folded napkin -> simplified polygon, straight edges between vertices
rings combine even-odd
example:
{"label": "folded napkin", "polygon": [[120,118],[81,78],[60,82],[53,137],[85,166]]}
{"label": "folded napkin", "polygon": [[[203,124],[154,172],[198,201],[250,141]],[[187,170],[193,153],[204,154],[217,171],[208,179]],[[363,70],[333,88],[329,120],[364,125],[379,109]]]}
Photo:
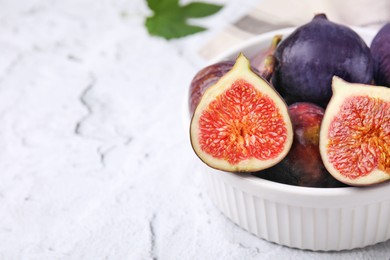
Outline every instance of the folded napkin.
{"label": "folded napkin", "polygon": [[325,13],[329,20],[346,25],[370,28],[377,30],[386,23],[390,21],[390,0],[342,0],[301,0],[297,1],[279,0],[262,0],[255,8],[248,13],[244,15],[213,38],[199,49],[199,53],[205,60],[210,60],[214,58],[231,47],[247,39],[259,34],[286,27],[299,26],[308,22],[313,18],[314,14],[321,13]]}

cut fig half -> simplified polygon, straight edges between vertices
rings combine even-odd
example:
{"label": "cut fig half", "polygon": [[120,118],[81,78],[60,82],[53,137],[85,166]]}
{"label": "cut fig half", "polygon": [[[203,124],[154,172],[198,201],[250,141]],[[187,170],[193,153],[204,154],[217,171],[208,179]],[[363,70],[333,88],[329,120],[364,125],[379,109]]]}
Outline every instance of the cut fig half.
{"label": "cut fig half", "polygon": [[390,89],[382,86],[375,86],[353,83],[349,83],[335,76],[332,81],[333,95],[326,109],[324,117],[322,122],[320,134],[320,151],[323,162],[328,171],[338,180],[350,185],[361,186],[376,184],[390,179]]}
{"label": "cut fig half", "polygon": [[213,85],[206,90],[196,108],[191,121],[190,136],[193,149],[200,159],[210,167],[229,172],[249,172],[258,171],[273,166],[286,156],[292,144],[293,135],[292,126],[286,104],[269,83],[251,70],[249,61],[244,55],[240,54],[231,70],[223,76]]}

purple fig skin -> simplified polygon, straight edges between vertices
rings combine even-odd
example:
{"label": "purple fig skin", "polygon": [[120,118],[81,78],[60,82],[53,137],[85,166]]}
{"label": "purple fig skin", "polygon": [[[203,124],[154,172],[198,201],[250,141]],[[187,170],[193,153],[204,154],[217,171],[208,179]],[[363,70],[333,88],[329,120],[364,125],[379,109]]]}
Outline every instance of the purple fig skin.
{"label": "purple fig skin", "polygon": [[293,144],[287,156],[278,164],[270,168],[255,174],[257,176],[269,180],[281,183],[304,187],[331,188],[347,186],[334,178],[326,169],[322,161],[319,149],[319,137],[320,127],[324,114],[324,109],[314,104],[305,102],[291,104],[288,109],[294,130],[294,135]]}
{"label": "purple fig skin", "polygon": [[381,28],[374,38],[372,42],[370,47],[372,56],[374,61],[374,78],[376,85],[387,86],[385,87],[390,87],[390,23],[387,23]]}
{"label": "purple fig skin", "polygon": [[333,76],[338,76],[349,82],[369,84],[373,79],[373,61],[370,53],[370,49],[359,35],[348,27],[334,23],[328,20],[324,14],[319,14],[314,17],[312,21],[298,28],[288,37],[280,43],[275,53],[276,62],[277,62],[273,76],[272,82],[275,87],[285,99],[288,104],[295,102],[312,102],[325,108],[332,95],[331,82]]}

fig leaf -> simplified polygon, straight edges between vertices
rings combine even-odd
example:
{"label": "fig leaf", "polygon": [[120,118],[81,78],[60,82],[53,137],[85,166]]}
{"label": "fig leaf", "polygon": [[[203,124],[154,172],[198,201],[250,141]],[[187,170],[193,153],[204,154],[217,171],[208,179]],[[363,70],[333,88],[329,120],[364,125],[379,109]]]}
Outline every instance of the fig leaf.
{"label": "fig leaf", "polygon": [[206,28],[200,26],[188,24],[187,19],[190,18],[200,18],[209,16],[219,11],[223,7],[220,5],[212,4],[201,2],[194,2],[181,6],[178,0],[146,0],[149,7],[153,13],[152,15],[147,17],[145,21],[145,25],[150,35],[162,37],[168,40],[170,39],[179,38],[196,33],[206,30]]}
{"label": "fig leaf", "polygon": [[193,2],[183,6],[183,12],[186,17],[191,18],[200,18],[209,16],[214,14],[218,12],[222,7],[221,5],[218,5],[200,2]]}

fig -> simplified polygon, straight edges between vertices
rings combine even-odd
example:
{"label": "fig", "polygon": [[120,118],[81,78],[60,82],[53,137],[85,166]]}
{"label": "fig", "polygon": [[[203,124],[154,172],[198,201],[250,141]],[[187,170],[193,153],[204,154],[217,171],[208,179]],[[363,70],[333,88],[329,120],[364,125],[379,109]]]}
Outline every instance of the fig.
{"label": "fig", "polygon": [[339,187],[345,186],[344,184],[336,180],[326,169],[322,161],[319,149],[319,138],[320,128],[324,113],[324,109],[314,104],[305,102],[291,104],[288,108],[289,114],[293,125],[294,135],[292,147],[286,157],[278,164],[264,171],[256,173],[255,176],[281,183],[298,186],[307,187],[318,187],[322,188]]}
{"label": "fig", "polygon": [[338,76],[350,82],[369,84],[373,78],[373,62],[369,48],[360,36],[351,29],[343,25],[337,24],[328,20],[325,14],[318,14],[308,23],[299,27],[291,34],[280,43],[275,52],[276,65],[272,80],[272,83],[285,99],[288,104],[299,102],[312,102],[325,108],[332,95],[331,79],[334,75]]}
{"label": "fig", "polygon": [[390,87],[390,23],[387,23],[380,29],[374,38],[372,42],[370,47],[372,56],[374,61],[374,77],[376,85],[381,85],[385,86]]}
{"label": "fig", "polygon": [[360,186],[376,184],[390,179],[390,88],[379,86],[374,86],[347,82],[335,76],[332,83],[333,95],[325,111],[320,133],[320,153],[325,166],[330,173],[338,180],[349,185]]}
{"label": "fig", "polygon": [[241,53],[238,57],[232,69],[224,75],[213,85],[206,90],[195,110],[190,124],[190,136],[192,147],[200,159],[210,167],[229,172],[249,172],[258,171],[273,166],[286,156],[291,146],[293,138],[292,127],[285,102],[266,80],[254,73],[251,69],[249,60]]}

